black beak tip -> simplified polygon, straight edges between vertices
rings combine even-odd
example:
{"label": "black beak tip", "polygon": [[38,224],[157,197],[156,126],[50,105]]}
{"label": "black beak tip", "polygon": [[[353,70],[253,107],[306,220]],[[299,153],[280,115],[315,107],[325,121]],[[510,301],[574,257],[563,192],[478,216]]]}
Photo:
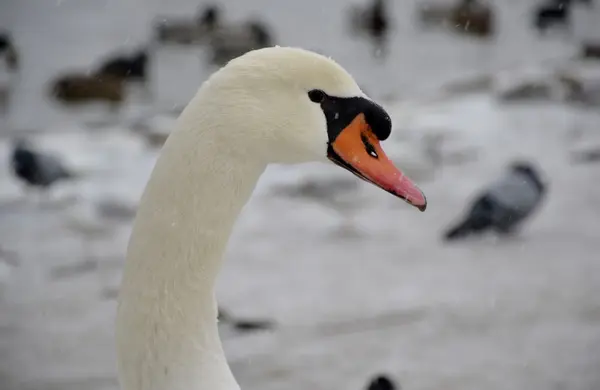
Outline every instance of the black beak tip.
{"label": "black beak tip", "polygon": [[427,208],[428,202],[426,197],[424,193],[421,192],[423,196],[424,201],[423,205],[419,206],[418,205],[418,209],[422,212],[426,212],[425,211]]}
{"label": "black beak tip", "polygon": [[423,197],[424,202],[420,205],[416,204],[411,200],[407,197],[390,191],[391,193],[400,198],[404,200],[404,201],[412,206],[416,207],[419,211],[423,212],[426,211],[428,203],[425,194],[421,193]]}

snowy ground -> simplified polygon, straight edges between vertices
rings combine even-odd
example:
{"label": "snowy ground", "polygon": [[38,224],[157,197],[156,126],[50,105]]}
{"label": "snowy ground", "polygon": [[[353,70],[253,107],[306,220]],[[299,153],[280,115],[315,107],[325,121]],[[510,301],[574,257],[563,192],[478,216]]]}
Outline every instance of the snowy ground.
{"label": "snowy ground", "polygon": [[[557,389],[591,390],[600,388],[600,302],[600,183],[599,165],[570,165],[569,151],[583,142],[591,146],[600,118],[599,113],[555,103],[501,104],[490,93],[478,93],[438,102],[388,106],[397,129],[385,146],[389,154],[419,182],[429,198],[429,209],[423,214],[365,183],[323,200],[284,197],[276,189],[312,180],[323,183],[330,178],[352,182],[355,178],[333,166],[271,167],[239,221],[217,291],[221,305],[238,315],[273,318],[280,324],[274,332],[247,336],[224,332],[226,350],[239,381],[245,389],[360,388],[374,372],[385,371],[400,379],[406,389]],[[97,206],[116,200],[126,208],[133,208],[157,154],[124,128],[100,133],[68,132],[37,137],[38,144],[50,150],[61,151],[72,165],[86,174],[80,183],[58,187],[48,202],[24,197],[3,168],[0,234],[3,249],[13,254],[2,285],[0,327],[0,374],[3,389],[114,389],[113,313],[129,222],[126,211],[120,218],[101,215]],[[503,242],[490,237],[445,247],[439,240],[440,231],[461,213],[466,199],[514,157],[530,157],[540,164],[552,186],[548,201],[519,237]],[[449,138],[441,153],[450,161],[436,166],[422,149],[424,134],[443,134]],[[337,211],[353,210],[357,232],[349,232]],[[0,159],[6,161],[7,145],[2,143]],[[449,158],[461,152],[467,157],[463,159]]]}
{"label": "snowy ground", "polygon": [[[408,390],[599,390],[600,381],[600,165],[572,164],[571,151],[600,145],[598,108],[562,104],[560,87],[552,99],[524,102],[500,102],[497,92],[522,77],[548,78],[535,72],[506,73],[490,91],[485,76],[474,92],[440,96],[437,86],[449,80],[496,74],[498,70],[573,56],[577,34],[541,37],[529,31],[528,22],[534,1],[497,2],[501,34],[489,43],[417,28],[413,19],[416,0],[393,3],[397,25],[391,57],[383,64],[367,57],[363,42],[347,36],[344,24],[346,1],[307,0],[290,13],[287,2],[229,0],[226,7],[233,19],[259,14],[274,25],[281,43],[326,51],[348,68],[375,99],[386,98],[397,129],[383,147],[426,193],[430,204],[423,214],[334,166],[270,167],[238,223],[219,283],[218,299],[224,308],[238,316],[274,319],[279,324],[274,332],[241,336],[224,327],[223,336],[228,356],[239,382],[246,390],[360,389],[375,372],[388,372]],[[10,0],[0,3],[0,24],[14,31],[24,61],[7,116],[0,116],[0,390],[115,390],[113,328],[115,301],[132,214],[157,154],[126,122],[148,115],[151,126],[167,126],[169,119],[152,115],[186,102],[210,69],[202,67],[202,53],[168,49],[156,53],[152,85],[155,100],[150,107],[135,100],[118,118],[109,117],[103,106],[71,111],[47,100],[47,82],[60,71],[88,67],[107,52],[145,43],[150,20],[158,14],[184,14],[195,10],[196,1],[182,0],[158,4],[142,0],[59,0]],[[515,157],[531,158],[540,165],[551,185],[546,203],[518,237],[503,242],[488,237],[446,247],[439,241],[441,231],[462,213],[467,199]],[[78,182],[57,187],[48,200],[26,195],[8,173],[8,134],[26,130],[38,132],[32,140],[45,149],[60,153],[84,177]],[[324,199],[289,197],[281,193],[311,180],[333,192]],[[593,22],[600,8],[584,13]],[[345,225],[350,215],[357,232]]]}

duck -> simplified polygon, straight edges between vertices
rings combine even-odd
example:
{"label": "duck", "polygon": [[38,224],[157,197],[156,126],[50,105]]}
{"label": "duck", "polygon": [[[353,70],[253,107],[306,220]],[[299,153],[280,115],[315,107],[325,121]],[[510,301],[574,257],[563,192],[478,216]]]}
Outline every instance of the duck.
{"label": "duck", "polygon": [[361,32],[371,37],[377,49],[383,50],[385,47],[386,39],[391,29],[390,13],[388,9],[386,0],[373,0],[366,8],[356,7],[350,9],[350,26],[352,31],[357,32]]}
{"label": "duck", "polygon": [[114,55],[106,59],[99,65],[94,73],[96,77],[102,79],[111,78],[117,80],[123,80],[121,82],[141,85],[146,98],[152,100],[152,92],[150,84],[148,83],[149,73],[148,65],[150,58],[149,49],[143,48],[128,54],[124,54]]}
{"label": "duck", "polygon": [[222,25],[212,31],[208,40],[209,56],[209,60],[213,65],[222,66],[232,59],[240,56],[249,51],[274,45],[273,34],[267,25],[263,22],[257,19],[251,19],[244,23],[227,25]]}
{"label": "duck", "polygon": [[173,43],[183,45],[188,45],[201,43],[206,37],[210,33],[221,23],[221,12],[219,7],[213,4],[210,4],[199,10],[197,16],[194,20],[185,20],[181,19],[177,20],[163,18],[163,20],[155,23],[154,28],[157,41],[163,43]]}
{"label": "duck", "polygon": [[492,9],[489,5],[482,3],[477,0],[463,0],[457,7],[453,9],[450,20],[455,31],[472,36],[483,38],[492,36],[494,33],[494,13]]}
{"label": "duck", "polygon": [[122,103],[125,98],[125,91],[123,79],[109,76],[104,77],[75,72],[65,74],[57,77],[52,83],[51,88],[51,95],[56,99],[65,104],[75,104],[86,103],[94,101],[101,101],[108,102],[113,107]]}
{"label": "duck", "polygon": [[333,163],[422,211],[427,207],[426,197],[413,181],[391,162],[380,144],[390,136],[393,123],[385,109],[363,93],[352,76],[333,59],[301,48],[285,47],[271,47],[251,51],[231,61],[211,75],[200,87],[181,114],[160,153],[141,197],[129,240],[119,293],[115,327],[118,375],[122,390],[178,390],[189,389],[232,390],[240,388],[228,364],[218,332],[218,310],[214,289],[228,239],[238,216],[252,194],[257,182],[269,164],[299,164],[309,162]]}
{"label": "duck", "polygon": [[494,34],[494,12],[487,4],[481,3],[477,0],[461,0],[458,3],[450,5],[434,4],[429,4],[421,5],[418,9],[420,21],[425,25],[443,25],[450,26],[452,30],[463,34],[472,35],[478,37],[488,37]]}
{"label": "duck", "polygon": [[148,50],[142,49],[128,55],[118,55],[105,59],[95,72],[95,74],[101,77],[114,77],[129,81],[146,81],[148,73],[148,65],[149,55]]}

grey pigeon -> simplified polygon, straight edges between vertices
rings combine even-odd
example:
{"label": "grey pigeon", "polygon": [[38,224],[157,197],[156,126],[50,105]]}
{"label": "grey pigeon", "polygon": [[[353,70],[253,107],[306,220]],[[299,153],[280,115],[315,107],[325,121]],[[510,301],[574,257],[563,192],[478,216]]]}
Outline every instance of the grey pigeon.
{"label": "grey pigeon", "polygon": [[58,157],[36,151],[24,140],[17,140],[12,153],[11,164],[13,172],[20,180],[31,186],[46,189],[58,181],[73,178],[75,175],[69,170],[64,165]]}
{"label": "grey pigeon", "polygon": [[505,175],[489,185],[474,201],[466,217],[459,223],[448,230],[443,237],[447,240],[455,240],[474,234],[492,230],[502,234],[512,233],[539,205],[544,198],[547,191],[547,185],[542,180],[538,172],[531,163],[518,161],[511,164]]}

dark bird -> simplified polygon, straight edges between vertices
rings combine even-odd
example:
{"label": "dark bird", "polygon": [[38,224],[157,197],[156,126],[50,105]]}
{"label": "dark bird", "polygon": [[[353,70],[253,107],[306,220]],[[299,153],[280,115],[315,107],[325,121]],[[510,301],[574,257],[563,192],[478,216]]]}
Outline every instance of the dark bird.
{"label": "dark bird", "polygon": [[58,157],[36,151],[24,140],[19,139],[14,143],[11,160],[11,165],[13,172],[17,178],[32,187],[37,187],[43,189],[47,189],[58,181],[72,179],[76,175],[68,169],[66,167]]}
{"label": "dark bird", "polygon": [[534,19],[533,21],[534,25],[539,31],[544,32],[549,28],[559,24],[565,28],[569,27],[570,21],[571,2],[564,0],[549,0],[551,1],[541,4],[534,12]]}
{"label": "dark bird", "polygon": [[275,325],[273,321],[264,319],[242,319],[233,317],[227,312],[221,308],[219,308],[218,313],[218,318],[220,322],[224,324],[228,323],[237,331],[241,333],[260,331],[269,330],[273,329]]}
{"label": "dark bird", "polygon": [[10,34],[4,31],[0,31],[0,56],[3,56],[8,69],[12,70],[16,70],[19,65],[19,61],[17,51]]}
{"label": "dark bird", "polygon": [[364,28],[367,30],[369,34],[376,38],[381,39],[386,35],[390,27],[389,16],[386,9],[386,4],[384,0],[374,0],[372,5],[368,8],[364,14],[363,23]]}
{"label": "dark bird", "polygon": [[251,19],[244,23],[234,24],[223,24],[210,33],[208,41],[210,63],[221,66],[225,64],[229,61],[244,54],[249,51],[274,45],[274,38],[270,28],[262,21],[255,19]]}
{"label": "dark bird", "polygon": [[171,19],[163,18],[154,25],[156,39],[160,42],[165,43],[187,44],[185,45],[200,43],[221,24],[222,12],[218,5],[210,4],[205,7],[198,9],[195,19]]}
{"label": "dark bird", "polygon": [[147,77],[147,70],[149,57],[147,50],[141,50],[129,56],[125,55],[116,56],[107,60],[102,63],[96,72],[96,74],[102,77],[106,76],[134,81],[145,81]]}
{"label": "dark bird", "polygon": [[386,39],[391,28],[391,23],[389,19],[389,10],[387,9],[386,0],[372,0],[371,4],[364,8],[355,8],[351,9],[351,14],[350,21],[351,27],[354,31],[364,33],[371,38],[377,50],[381,51],[385,49]]}
{"label": "dark bird", "polygon": [[396,386],[393,381],[386,376],[384,375],[377,375],[379,376],[374,377],[368,385],[366,390],[396,390]]}
{"label": "dark bird", "polygon": [[94,101],[101,101],[110,103],[112,108],[125,100],[125,91],[122,79],[113,77],[102,77],[95,75],[89,75],[77,73],[72,73],[60,76],[52,82],[51,89],[51,96],[65,104],[77,104],[88,103]]}
{"label": "dark bird", "polygon": [[495,23],[495,11],[490,5],[478,0],[459,0],[453,4],[423,4],[418,7],[418,17],[424,26],[442,26],[450,29],[454,32],[479,38],[487,38],[493,36],[496,30]]}
{"label": "dark bird", "polygon": [[211,31],[215,29],[221,21],[221,10],[215,4],[211,4],[200,10],[199,8],[196,21],[198,25],[203,27],[207,30]]}
{"label": "dark bird", "polygon": [[465,219],[447,231],[443,237],[447,240],[460,239],[472,234],[482,233],[488,230],[493,230],[501,234],[510,234],[536,209],[543,199],[547,190],[547,186],[542,180],[536,169],[529,162],[515,162],[510,165],[507,173],[501,178],[487,187],[474,201]]}
{"label": "dark bird", "polygon": [[477,0],[462,0],[452,11],[450,17],[450,22],[455,31],[469,35],[481,37],[489,37],[493,35],[495,31],[494,12],[491,7]]}
{"label": "dark bird", "polygon": [[585,42],[582,44],[581,51],[581,57],[587,59],[596,59],[596,60],[600,59],[600,41],[596,42]]}
{"label": "dark bird", "polygon": [[0,53],[2,53],[6,51],[12,45],[11,40],[9,33],[3,31],[1,32],[0,33]]}

